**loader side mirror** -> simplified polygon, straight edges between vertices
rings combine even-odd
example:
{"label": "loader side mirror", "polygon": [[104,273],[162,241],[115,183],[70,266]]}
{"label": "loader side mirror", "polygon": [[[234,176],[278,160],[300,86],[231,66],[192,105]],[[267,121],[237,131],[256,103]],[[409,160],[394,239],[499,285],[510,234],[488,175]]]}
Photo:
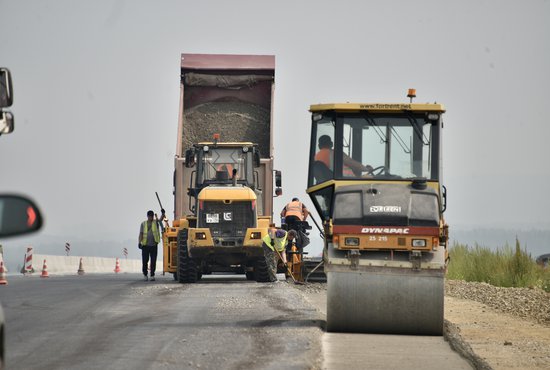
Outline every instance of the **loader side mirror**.
{"label": "loader side mirror", "polygon": [[14,131],[14,121],[13,114],[10,112],[0,112],[0,135],[4,134],[8,134]]}
{"label": "loader side mirror", "polygon": [[42,227],[43,219],[41,213],[35,203],[28,198],[16,195],[0,195],[0,237],[7,237],[21,235],[31,233],[37,231]]}
{"label": "loader side mirror", "polygon": [[188,168],[193,167],[195,164],[195,154],[193,149],[187,149],[185,153],[185,166]]}
{"label": "loader side mirror", "polygon": [[282,189],[283,188],[277,187],[275,190],[275,196],[278,197],[282,195],[283,194]]}
{"label": "loader side mirror", "polygon": [[278,170],[276,170],[275,173],[275,186],[280,188],[281,186],[282,188],[282,172]]}
{"label": "loader side mirror", "polygon": [[256,168],[260,167],[261,164],[260,159],[260,154],[257,148],[255,148],[254,151],[253,155],[254,167]]}
{"label": "loader side mirror", "polygon": [[447,207],[447,190],[445,186],[442,186],[442,213],[446,211]]}
{"label": "loader side mirror", "polygon": [[5,68],[0,68],[0,108],[10,107],[13,103],[13,93],[11,75],[9,70]]}

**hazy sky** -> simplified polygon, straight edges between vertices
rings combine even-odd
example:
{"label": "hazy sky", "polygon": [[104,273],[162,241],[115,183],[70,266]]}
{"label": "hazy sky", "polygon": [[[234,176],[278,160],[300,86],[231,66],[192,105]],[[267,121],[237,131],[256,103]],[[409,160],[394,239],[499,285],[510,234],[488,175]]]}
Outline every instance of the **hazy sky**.
{"label": "hazy sky", "polygon": [[305,197],[310,121],[307,107],[314,102],[404,102],[407,88],[417,88],[418,102],[441,102],[448,108],[444,120],[444,181],[449,194],[446,218],[451,227],[480,226],[550,227],[550,126],[547,108],[550,95],[550,1],[220,1],[0,1],[0,65],[12,70],[16,103],[11,107],[16,122],[15,133],[0,137],[0,190],[30,194],[46,213],[46,224],[41,234],[116,240],[135,239],[148,208],[158,209],[154,192],[158,191],[168,212],[172,215],[172,177],[178,114],[180,53],[274,54],[276,58],[275,129],[275,166],[283,171],[284,198],[275,200],[277,213],[292,196]]}

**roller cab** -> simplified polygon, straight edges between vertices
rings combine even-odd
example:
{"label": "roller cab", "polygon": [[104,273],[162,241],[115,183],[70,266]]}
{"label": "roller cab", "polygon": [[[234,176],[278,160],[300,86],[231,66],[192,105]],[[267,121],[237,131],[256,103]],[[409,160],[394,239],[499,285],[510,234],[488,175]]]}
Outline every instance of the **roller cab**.
{"label": "roller cab", "polygon": [[328,283],[327,300],[327,327],[329,331],[341,331],[441,335],[443,324],[443,281],[446,265],[447,228],[443,216],[446,205],[446,190],[441,184],[441,165],[440,161],[442,118],[445,108],[440,104],[397,103],[393,104],[324,104],[311,106],[312,128],[308,183],[308,193],[323,221],[325,238],[324,260]]}

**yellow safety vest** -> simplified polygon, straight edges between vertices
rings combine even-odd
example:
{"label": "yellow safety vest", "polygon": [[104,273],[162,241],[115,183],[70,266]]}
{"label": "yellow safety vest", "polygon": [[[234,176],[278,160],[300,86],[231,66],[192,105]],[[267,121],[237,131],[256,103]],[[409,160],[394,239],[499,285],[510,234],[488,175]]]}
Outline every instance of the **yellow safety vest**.
{"label": "yellow safety vest", "polygon": [[[158,229],[157,224],[154,220],[152,223],[152,230],[155,242],[158,244],[160,241],[160,234]],[[145,221],[142,223],[143,227],[143,234],[141,244],[143,245],[147,245],[148,227],[148,221]]]}
{"label": "yellow safety vest", "polygon": [[[282,238],[276,238],[276,236],[273,240],[275,245],[275,247],[279,252],[281,252],[285,249],[287,238],[287,234],[285,231],[285,236]],[[266,234],[263,238],[263,241],[270,249],[274,251],[274,248],[272,244],[272,238],[268,235],[270,234]]]}

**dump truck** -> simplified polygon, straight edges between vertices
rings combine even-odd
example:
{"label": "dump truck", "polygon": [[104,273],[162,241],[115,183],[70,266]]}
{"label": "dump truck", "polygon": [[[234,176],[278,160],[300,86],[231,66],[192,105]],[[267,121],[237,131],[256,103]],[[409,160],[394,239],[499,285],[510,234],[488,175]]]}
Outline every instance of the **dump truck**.
{"label": "dump truck", "polygon": [[327,275],[327,330],[333,332],[359,332],[426,335],[441,335],[443,327],[444,278],[448,259],[448,227],[443,216],[446,206],[446,189],[442,184],[441,154],[444,105],[436,103],[419,104],[411,102],[416,91],[409,90],[410,103],[367,103],[319,104],[310,106],[312,128],[307,192],[323,222],[324,244],[324,271]]}
{"label": "dump truck", "polygon": [[267,269],[262,248],[262,240],[272,222],[273,197],[282,194],[280,172],[273,169],[273,134],[272,115],[275,63],[274,55],[226,55],[182,54],[181,59],[180,90],[180,104],[174,177],[174,218],[172,226],[166,228],[163,234],[163,271],[172,273],[175,279],[183,283],[194,283],[204,274],[215,272],[231,272],[245,274],[248,280],[268,281]]}

